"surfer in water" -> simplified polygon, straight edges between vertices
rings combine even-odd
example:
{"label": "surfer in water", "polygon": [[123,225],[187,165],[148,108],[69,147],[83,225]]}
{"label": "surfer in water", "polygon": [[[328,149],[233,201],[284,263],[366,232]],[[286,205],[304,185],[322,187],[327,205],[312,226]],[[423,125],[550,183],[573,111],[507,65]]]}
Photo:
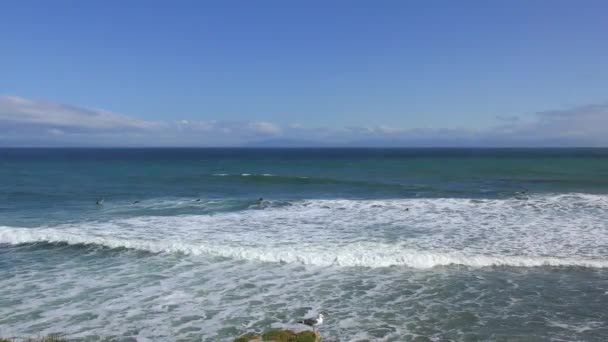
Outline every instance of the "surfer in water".
{"label": "surfer in water", "polygon": [[104,202],[104,198],[101,198],[96,201],[96,205],[100,206],[103,205]]}
{"label": "surfer in water", "polygon": [[528,189],[525,189],[521,191],[516,191],[515,194],[515,198],[520,199],[528,199]]}

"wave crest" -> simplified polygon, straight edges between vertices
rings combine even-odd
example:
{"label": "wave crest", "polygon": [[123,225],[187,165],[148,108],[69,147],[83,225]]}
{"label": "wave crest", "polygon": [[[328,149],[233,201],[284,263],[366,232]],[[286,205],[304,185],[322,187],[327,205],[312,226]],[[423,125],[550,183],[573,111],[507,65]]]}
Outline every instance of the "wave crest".
{"label": "wave crest", "polygon": [[433,188],[422,185],[406,185],[395,183],[387,183],[366,181],[329,178],[321,177],[295,176],[268,174],[257,174],[245,173],[237,174],[217,173],[212,175],[214,177],[221,177],[223,180],[235,182],[272,185],[273,184],[282,185],[343,185],[368,188],[402,189],[421,190],[429,190]]}
{"label": "wave crest", "polygon": [[455,252],[424,251],[377,243],[353,243],[330,249],[308,246],[304,248],[270,248],[227,246],[220,246],[213,244],[194,244],[181,241],[167,241],[115,238],[104,236],[77,234],[50,228],[41,229],[6,227],[0,227],[0,243],[14,245],[38,243],[63,243],[71,245],[96,245],[111,248],[124,248],[159,253],[181,253],[191,255],[204,255],[251,261],[285,263],[296,263],[319,266],[364,267],[376,268],[381,267],[401,266],[424,269],[440,266],[459,265],[473,267],[507,266],[518,267],[536,267],[543,266],[568,267],[608,268],[608,261],[594,259],[535,256],[477,255]]}

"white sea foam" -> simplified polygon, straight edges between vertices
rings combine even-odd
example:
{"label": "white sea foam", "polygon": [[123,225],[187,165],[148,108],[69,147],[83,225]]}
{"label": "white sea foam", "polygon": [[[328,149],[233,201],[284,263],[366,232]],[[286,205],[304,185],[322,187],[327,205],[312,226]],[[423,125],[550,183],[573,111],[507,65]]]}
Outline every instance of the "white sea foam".
{"label": "white sea foam", "polygon": [[[255,174],[247,173],[236,174],[220,173],[214,173],[216,174],[212,174],[212,176],[219,176],[223,177],[228,176],[239,176],[244,177],[255,176],[274,177],[282,177],[277,175],[268,173]],[[309,178],[307,177],[297,177],[300,178]]]}
{"label": "white sea foam", "polygon": [[94,235],[90,236],[54,229],[36,229],[0,227],[0,242],[14,244],[42,242],[76,244],[92,244],[114,248],[127,248],[159,253],[181,253],[195,255],[206,255],[253,261],[289,263],[297,263],[320,266],[347,266],[376,267],[405,266],[417,268],[429,268],[437,266],[460,265],[476,267],[499,266],[520,266],[524,267],[547,266],[575,266],[599,268],[608,268],[608,261],[596,259],[527,256],[476,255],[456,252],[435,252],[405,249],[393,245],[366,243],[354,243],[330,249],[309,246],[302,248],[294,246],[283,249],[254,247],[221,246],[210,244],[194,244],[178,241],[166,241],[118,238]]}
{"label": "white sea foam", "polygon": [[[96,339],[95,335],[117,339],[230,341],[245,331],[261,331],[273,326],[285,326],[321,310],[329,313],[328,321],[321,328],[324,338],[345,341],[369,340],[378,341],[412,340],[419,335],[431,340],[458,339],[466,335],[483,340],[529,334],[529,322],[542,317],[548,325],[535,333],[539,339],[601,341],[605,334],[607,297],[605,293],[608,196],[576,195],[534,196],[527,200],[408,199],[404,200],[337,200],[297,201],[287,206],[210,215],[148,216],[81,222],[32,228],[0,226],[0,244],[55,242],[129,248],[118,253],[100,253],[96,250],[46,249],[15,248],[2,256],[11,258],[0,270],[0,336],[38,336],[61,331],[71,338]],[[529,266],[585,266],[593,270],[569,269],[475,268],[492,265]],[[468,265],[473,267],[431,268],[450,264]],[[133,249],[152,251],[143,257]],[[367,266],[365,270],[344,266]],[[500,325],[504,335],[492,328]],[[409,267],[384,268],[395,264]]]}
{"label": "white sea foam", "polygon": [[96,244],[113,248],[122,247],[156,252],[179,253],[217,256],[245,260],[319,265],[381,267],[398,265],[420,268],[454,264],[481,267],[495,265],[526,266],[578,266],[602,268],[608,267],[605,257],[608,253],[608,196],[575,194],[533,197],[527,200],[412,199],[394,200],[334,200],[300,201],[288,206],[211,215],[147,216],[116,220],[87,222],[35,228],[0,227],[0,242],[12,244],[38,242],[63,242],[71,244]]}
{"label": "white sea foam", "polygon": [[[97,257],[91,252],[55,253],[44,251],[49,260],[32,259],[16,272],[0,278],[0,297],[5,299],[0,309],[0,333],[4,336],[24,336],[43,335],[60,331],[70,338],[97,339],[94,334],[112,339],[232,341],[238,335],[248,331],[259,331],[274,327],[303,327],[292,324],[297,320],[323,310],[330,315],[321,329],[324,339],[391,341],[423,336],[433,340],[459,335],[458,330],[465,327],[483,340],[494,340],[496,331],[485,326],[499,324],[507,334],[526,334],[525,326],[532,317],[538,319],[540,309],[551,330],[538,338],[558,337],[562,340],[601,340],[607,297],[573,289],[591,289],[604,283],[606,272],[554,272],[502,269],[487,272],[460,268],[419,270],[408,268],[389,269],[375,268],[365,270],[339,267],[303,267],[297,264],[241,262],[233,259],[213,260],[189,256],[167,257],[163,254],[134,257],[129,251]],[[552,295],[556,301],[546,299]]]}

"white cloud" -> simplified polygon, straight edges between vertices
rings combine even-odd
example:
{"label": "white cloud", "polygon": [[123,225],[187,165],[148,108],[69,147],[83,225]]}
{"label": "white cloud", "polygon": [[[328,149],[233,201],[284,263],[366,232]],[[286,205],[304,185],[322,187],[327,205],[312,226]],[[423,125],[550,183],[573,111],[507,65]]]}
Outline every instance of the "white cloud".
{"label": "white cloud", "polygon": [[[527,120],[513,116],[499,117],[502,124],[482,130],[446,128],[429,129],[425,128],[405,128],[383,125],[370,127],[350,126],[334,128],[323,127],[311,128],[310,123],[285,125],[264,121],[236,121],[179,119],[170,123],[142,120],[122,114],[12,96],[0,96],[0,145],[42,145],[55,146],[63,144],[74,146],[236,146],[257,141],[275,141],[280,145],[289,141],[310,142],[316,145],[349,146],[565,146],[608,146],[608,105],[595,105],[538,113]],[[270,142],[264,146],[273,146]]]}
{"label": "white cloud", "polygon": [[283,132],[282,131],[281,127],[275,124],[268,122],[253,122],[248,125],[250,129],[257,133],[265,134],[270,135],[279,135]]}
{"label": "white cloud", "polygon": [[65,132],[61,130],[57,129],[50,129],[49,128],[48,133],[55,136],[61,136],[65,134]]}
{"label": "white cloud", "polygon": [[376,128],[377,131],[383,134],[387,134],[391,135],[394,134],[398,134],[404,132],[404,129],[396,127],[393,127],[381,125]]}
{"label": "white cloud", "polygon": [[541,112],[537,113],[531,120],[524,121],[520,120],[516,122],[499,126],[490,131],[497,138],[510,140],[521,143],[533,143],[540,144],[544,142],[550,145],[567,145],[608,146],[608,105],[590,105],[567,109]]}
{"label": "white cloud", "polygon": [[216,127],[216,121],[197,121],[185,120],[181,120],[176,123],[177,127],[180,131],[190,130],[191,131],[208,132],[214,130]]}
{"label": "white cloud", "polygon": [[0,96],[0,125],[40,127],[62,129],[66,131],[70,130],[87,131],[145,130],[160,128],[162,124],[157,122],[141,120],[122,115],[101,110],[84,108],[44,101],[32,100],[14,96]]}
{"label": "white cloud", "polygon": [[215,121],[217,120],[205,121],[180,120],[176,124],[181,131],[200,132],[229,135],[233,134],[237,137],[245,137],[276,136],[281,134],[282,130],[280,126],[274,123],[258,121],[254,122],[242,121]]}

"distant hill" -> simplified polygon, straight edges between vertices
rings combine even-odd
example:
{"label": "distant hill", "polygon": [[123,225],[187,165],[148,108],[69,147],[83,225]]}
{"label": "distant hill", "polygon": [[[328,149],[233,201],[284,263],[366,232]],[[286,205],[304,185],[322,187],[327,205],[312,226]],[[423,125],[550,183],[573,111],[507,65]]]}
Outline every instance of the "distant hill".
{"label": "distant hill", "polygon": [[349,145],[342,143],[332,143],[316,141],[308,140],[279,139],[269,139],[267,140],[255,141],[244,144],[243,147],[344,147]]}
{"label": "distant hill", "polygon": [[243,145],[243,147],[344,147],[381,148],[436,147],[450,146],[459,147],[476,145],[470,143],[458,141],[456,139],[442,138],[438,139],[412,140],[398,139],[368,139],[356,140],[345,142],[326,142],[306,140],[278,139],[273,139],[250,142]]}

